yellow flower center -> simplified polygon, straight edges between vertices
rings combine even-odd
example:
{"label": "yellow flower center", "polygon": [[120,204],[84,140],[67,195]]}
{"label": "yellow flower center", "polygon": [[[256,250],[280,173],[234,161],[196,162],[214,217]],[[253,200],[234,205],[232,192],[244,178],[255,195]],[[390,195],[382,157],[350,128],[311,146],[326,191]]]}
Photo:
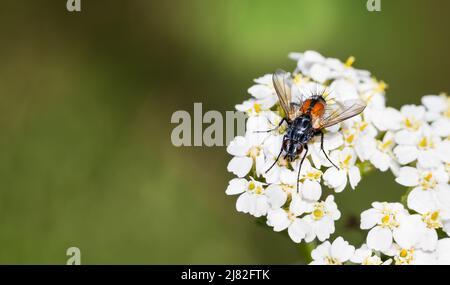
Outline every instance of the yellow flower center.
{"label": "yellow flower center", "polygon": [[288,211],[287,214],[289,220],[294,221],[296,218],[295,214],[291,213],[293,212]]}
{"label": "yellow flower center", "polygon": [[254,159],[258,156],[259,156],[261,149],[259,146],[255,146],[251,147],[247,153],[247,156],[252,158]]}
{"label": "yellow flower center", "polygon": [[392,147],[393,141],[394,140],[390,139],[384,142],[378,141],[378,145],[377,143],[378,149],[379,149],[384,152],[387,152],[390,148],[391,145]]}
{"label": "yellow flower center", "polygon": [[411,131],[417,131],[420,127],[421,123],[413,117],[409,118],[405,118],[403,122],[406,128]]}
{"label": "yellow flower center", "polygon": [[434,148],[434,144],[432,140],[429,138],[425,136],[421,138],[418,145],[419,148],[425,150],[432,148]]}
{"label": "yellow flower center", "polygon": [[354,63],[356,59],[355,58],[354,56],[349,56],[344,65],[347,67],[351,67]]}
{"label": "yellow flower center", "polygon": [[433,229],[437,229],[442,227],[442,223],[439,220],[439,211],[434,211],[436,212],[427,213],[422,215],[422,219],[426,224],[428,228]]}
{"label": "yellow flower center", "polygon": [[314,209],[312,213],[312,215],[315,220],[319,220],[323,218],[327,213],[324,202],[319,202],[314,205]]}
{"label": "yellow flower center", "polygon": [[303,78],[302,74],[298,73],[300,74],[295,75],[293,79],[294,84],[300,84],[303,80],[304,76]]}
{"label": "yellow flower center", "polygon": [[262,108],[261,110],[261,105],[258,103],[254,103],[253,108],[255,112],[256,113],[257,113],[261,112]]}
{"label": "yellow flower center", "polygon": [[412,249],[401,249],[398,256],[394,258],[395,260],[395,264],[398,265],[407,264],[411,264],[414,259],[414,248],[410,248]]}
{"label": "yellow flower center", "polygon": [[390,229],[397,227],[399,225],[395,218],[395,213],[388,209],[386,209],[382,211],[383,216],[380,221],[379,224],[380,226],[389,228]]}
{"label": "yellow flower center", "polygon": [[325,259],[326,264],[331,265],[342,265],[342,262],[338,261],[338,260],[329,256],[328,255]]}
{"label": "yellow flower center", "polygon": [[348,145],[352,145],[354,141],[355,137],[355,135],[354,134],[350,134],[346,135],[344,133],[345,137],[345,140]]}
{"label": "yellow flower center", "polygon": [[341,169],[348,169],[350,165],[352,158],[352,154],[351,156],[350,154],[346,156],[345,159],[340,162]]}
{"label": "yellow flower center", "polygon": [[385,215],[382,219],[382,223],[384,224],[388,224],[390,220],[390,216],[389,215]]}
{"label": "yellow flower center", "polygon": [[263,189],[261,185],[256,185],[252,180],[250,183],[249,181],[248,187],[247,185],[248,190],[255,193],[256,194],[261,194],[263,193]]}
{"label": "yellow flower center", "polygon": [[378,265],[382,264],[382,261],[380,257],[376,255],[372,255],[374,256],[370,256],[366,258],[365,258],[361,264],[362,265]]}
{"label": "yellow flower center", "polygon": [[320,171],[311,171],[306,174],[306,178],[310,180],[314,180],[316,181],[320,179],[322,174],[322,172]]}
{"label": "yellow flower center", "polygon": [[407,250],[406,249],[402,249],[400,252],[399,256],[403,258],[405,258],[408,254]]}
{"label": "yellow flower center", "polygon": [[381,80],[382,81],[379,81],[376,87],[376,91],[379,93],[381,93],[385,91],[388,87],[388,86],[385,82]]}
{"label": "yellow flower center", "polygon": [[426,172],[422,177],[420,181],[420,185],[423,189],[424,190],[434,189],[436,187],[437,183],[437,182],[434,178],[432,172]]}

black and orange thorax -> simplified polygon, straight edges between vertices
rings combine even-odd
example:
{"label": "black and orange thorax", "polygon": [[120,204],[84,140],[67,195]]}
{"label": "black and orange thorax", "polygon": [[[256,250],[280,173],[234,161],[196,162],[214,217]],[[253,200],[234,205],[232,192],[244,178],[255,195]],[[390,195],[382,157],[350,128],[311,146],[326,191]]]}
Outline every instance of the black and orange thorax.
{"label": "black and orange thorax", "polygon": [[301,110],[302,114],[310,116],[312,120],[314,120],[322,117],[325,111],[326,102],[322,96],[314,96],[304,101],[301,107]]}

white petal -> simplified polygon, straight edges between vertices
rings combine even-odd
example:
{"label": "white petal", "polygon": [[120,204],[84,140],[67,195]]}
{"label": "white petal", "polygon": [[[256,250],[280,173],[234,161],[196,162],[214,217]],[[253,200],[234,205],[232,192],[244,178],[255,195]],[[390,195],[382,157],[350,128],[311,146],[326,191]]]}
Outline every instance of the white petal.
{"label": "white petal", "polygon": [[307,180],[302,184],[301,191],[301,192],[304,198],[312,201],[316,201],[320,199],[322,192],[320,184],[316,181],[313,181]]}
{"label": "white petal", "polygon": [[256,217],[260,217],[266,215],[268,208],[269,208],[268,199],[266,196],[262,195],[254,195],[256,196],[254,202],[253,208],[250,213],[251,214]]}
{"label": "white petal", "polygon": [[248,157],[235,157],[230,160],[230,161],[227,167],[227,171],[231,172],[241,178],[242,177],[246,176],[250,171],[252,167],[253,163],[252,159]]}
{"label": "white petal", "polygon": [[266,188],[265,193],[266,195],[269,199],[269,203],[272,208],[279,208],[283,206],[287,199],[287,193],[282,190],[280,186],[275,184],[272,184]]}
{"label": "white petal", "polygon": [[226,192],[227,195],[232,195],[239,194],[245,191],[247,187],[248,182],[244,179],[235,178],[229,181],[229,184],[225,192]]}
{"label": "white petal", "polygon": [[396,217],[400,224],[399,226],[393,230],[393,237],[395,241],[400,247],[404,248],[408,248],[415,247],[422,239],[425,233],[426,225],[422,221],[420,215],[410,215],[412,216]]}
{"label": "white petal", "polygon": [[313,229],[316,233],[317,237],[320,241],[323,241],[329,238],[331,233],[334,233],[335,229],[334,222],[331,218],[326,216],[319,220],[313,224]]}
{"label": "white petal", "polygon": [[369,229],[373,227],[381,220],[382,216],[382,214],[376,209],[373,208],[366,210],[361,213],[361,226],[360,224],[361,229]]}
{"label": "white petal", "polygon": [[300,219],[295,219],[293,223],[289,226],[288,231],[288,233],[292,240],[296,243],[300,243],[302,239],[306,238],[305,237],[307,232],[311,230],[309,224],[304,221]]}
{"label": "white petal", "polygon": [[416,147],[413,146],[399,145],[394,149],[394,154],[395,154],[400,164],[407,164],[416,160],[418,155],[418,151]]}
{"label": "white petal", "polygon": [[326,241],[318,246],[311,252],[311,256],[314,260],[315,261],[322,261],[327,257],[330,255],[330,251],[331,245],[329,241]]}
{"label": "white petal", "polygon": [[415,186],[419,184],[419,174],[416,168],[411,167],[407,166],[408,167],[403,167],[399,169],[398,177],[394,180],[398,183],[404,186],[410,187]]}
{"label": "white petal", "polygon": [[361,180],[361,176],[359,168],[355,166],[354,166],[349,169],[349,179],[351,187],[354,189],[360,181]]}
{"label": "white petal", "polygon": [[386,154],[379,151],[376,151],[370,158],[370,162],[378,169],[383,172],[388,170],[391,163],[391,158]]}
{"label": "white petal", "polygon": [[227,152],[232,155],[235,156],[245,156],[250,147],[247,143],[247,141],[244,137],[240,136],[237,136],[230,142],[227,148]]}
{"label": "white petal", "polygon": [[252,201],[251,193],[250,195],[247,191],[239,196],[236,202],[236,209],[238,212],[249,213],[250,210],[252,206]]}
{"label": "white petal", "polygon": [[367,246],[370,248],[374,250],[381,251],[388,250],[390,247],[392,243],[392,233],[390,229],[379,227],[381,226],[377,226],[372,229],[369,232],[367,236]]}
{"label": "white petal", "polygon": [[337,237],[332,244],[330,252],[331,252],[331,256],[335,258],[341,262],[345,262],[350,259],[353,255],[355,250],[355,247],[351,245],[341,237]]}
{"label": "white petal", "polygon": [[435,196],[435,194],[431,191],[427,190],[423,190],[419,187],[416,188],[415,188],[408,194],[407,201],[408,208],[409,208],[419,213],[425,214],[425,213],[434,211],[437,207],[437,202]]}
{"label": "white petal", "polygon": [[275,210],[269,210],[267,216],[267,218],[270,223],[273,227],[273,230],[277,232],[281,231],[285,229],[289,226],[291,222],[288,218],[286,211],[282,209],[277,209]]}
{"label": "white petal", "polygon": [[439,239],[436,250],[437,260],[437,264],[442,265],[450,265],[450,238],[445,238],[440,240]]}

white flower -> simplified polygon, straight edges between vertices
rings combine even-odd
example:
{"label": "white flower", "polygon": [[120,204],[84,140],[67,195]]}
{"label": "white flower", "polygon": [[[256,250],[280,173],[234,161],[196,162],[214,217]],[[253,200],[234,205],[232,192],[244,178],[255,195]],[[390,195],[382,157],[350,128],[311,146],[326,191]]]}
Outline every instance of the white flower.
{"label": "white flower", "polygon": [[[398,167],[398,165],[395,160],[392,150],[395,144],[394,139],[394,134],[391,132],[386,132],[382,140],[375,140],[376,148],[368,156],[369,161],[378,169],[384,172],[390,168],[393,170]],[[362,144],[370,144],[369,140]]]}
{"label": "white flower", "polygon": [[[332,165],[325,156],[321,148],[320,136],[315,138],[309,144],[309,153],[312,161],[315,167],[319,169],[323,166],[327,167],[331,167]],[[343,137],[340,133],[336,132],[328,132],[324,134],[324,140],[323,147],[328,156],[330,150],[334,150],[342,146],[344,142]]]}
{"label": "white flower", "polygon": [[380,251],[387,250],[391,247],[393,239],[393,231],[396,231],[400,224],[398,220],[403,216],[408,215],[408,213],[400,203],[386,203],[374,202],[371,209],[366,210],[361,213],[361,229],[370,229],[367,238],[367,246],[374,250]]}
{"label": "white flower", "polygon": [[426,107],[427,111],[426,117],[428,121],[435,121],[440,119],[443,117],[449,117],[450,113],[450,97],[443,93],[439,95],[427,95],[423,96],[421,100],[422,104]]}
{"label": "white flower", "polygon": [[438,199],[437,197],[438,193],[449,187],[448,185],[449,177],[445,170],[441,167],[434,169],[429,169],[415,168],[407,166],[400,168],[396,182],[404,186],[410,187],[414,187],[412,191],[408,194],[407,203],[409,208],[420,213],[424,213],[432,211],[437,208],[437,204]]}
{"label": "white flower", "polygon": [[330,158],[334,163],[336,163],[339,169],[332,167],[328,168],[325,172],[323,176],[325,184],[330,187],[334,189],[336,192],[340,192],[344,190],[347,184],[347,180],[349,180],[351,188],[354,189],[357,185],[361,179],[361,176],[359,168],[355,166],[356,159],[356,155],[352,148],[345,147],[342,151],[336,150],[331,153]]}
{"label": "white flower", "polygon": [[260,139],[257,135],[251,133],[247,133],[245,137],[239,136],[235,137],[230,143],[227,148],[227,152],[234,156],[229,163],[227,167],[228,171],[231,172],[241,178],[247,175],[250,171],[253,165],[255,165],[257,175],[261,174],[265,171],[264,166],[264,154]]}
{"label": "white flower", "polygon": [[393,231],[393,236],[395,241],[400,247],[405,248],[420,248],[424,250],[431,251],[435,249],[437,242],[437,235],[435,231],[428,229],[426,225],[422,219],[421,215],[415,214],[413,215],[399,216],[398,219],[399,226]]}
{"label": "white flower", "polygon": [[436,263],[439,265],[450,265],[450,238],[446,238],[439,240],[437,245],[436,252]]}
{"label": "white flower", "polygon": [[272,74],[267,74],[254,80],[256,84],[252,86],[248,89],[248,93],[252,95],[258,102],[266,108],[270,108],[276,104],[278,99],[273,86],[272,78]]}
{"label": "white flower", "polygon": [[294,194],[288,210],[280,208],[271,210],[268,211],[267,218],[267,224],[272,227],[274,231],[278,232],[283,230],[288,229],[288,233],[291,238],[294,242],[299,243],[306,237],[306,235],[310,230],[310,225],[298,216],[306,212],[306,203],[302,201],[301,196]]}
{"label": "white flower", "polygon": [[[270,202],[269,197],[274,201],[282,199],[277,196],[276,194],[272,193],[272,196],[268,196],[265,194],[264,185],[263,183],[256,181],[252,179],[248,181],[242,178],[235,178],[230,181],[228,186],[226,190],[226,195],[232,195],[241,194],[237,200],[236,204],[236,208],[238,212],[248,213],[256,217],[260,217],[266,215],[267,211],[270,207]],[[277,194],[282,196],[282,193]]]}
{"label": "white flower", "polygon": [[311,257],[312,255],[313,261],[309,264],[314,265],[341,265],[347,261],[354,255],[355,247],[351,245],[341,237],[337,237],[331,245],[329,241],[324,242],[311,252]]}
{"label": "white flower", "polygon": [[300,174],[300,179],[302,182],[302,186],[299,190],[302,197],[308,200],[312,201],[316,201],[320,199],[322,192],[321,186],[320,184],[322,173],[321,171],[311,166],[310,160],[305,160],[302,166]]}
{"label": "white flower", "polygon": [[436,264],[436,257],[435,252],[425,251],[413,247],[409,248],[403,248],[395,244],[392,249],[386,254],[394,258],[395,265],[431,265]]}
{"label": "white flower", "polygon": [[343,122],[344,127],[342,130],[344,137],[345,146],[352,147],[355,149],[356,153],[361,161],[369,159],[376,149],[376,145],[375,136],[377,135],[377,131],[372,124],[362,120],[361,116],[357,116],[349,120]]}
{"label": "white flower", "polygon": [[270,102],[266,101],[260,101],[256,99],[252,98],[247,100],[242,103],[235,106],[236,110],[243,112],[244,112],[250,116],[257,116],[261,114],[263,112],[268,110],[272,107],[271,106]]}
{"label": "white flower", "polygon": [[309,242],[313,240],[317,237],[321,242],[329,238],[330,234],[334,233],[335,229],[334,221],[339,219],[341,215],[340,211],[339,211],[332,195],[330,195],[323,201],[311,203],[305,201],[306,205],[304,206],[306,207],[305,212],[311,213],[303,218],[305,222],[307,222],[311,226],[311,230],[307,234],[305,238],[305,242]]}
{"label": "white flower", "polygon": [[366,246],[368,245],[363,244],[360,248],[355,250],[354,254],[351,259],[351,262],[356,263],[363,265],[388,265],[390,264],[392,260],[390,259],[383,262],[380,256],[376,255],[371,249]]}
{"label": "white flower", "polygon": [[417,160],[419,165],[420,166],[426,168],[435,167],[439,166],[442,162],[450,162],[450,142],[445,140],[443,142],[440,137],[432,133],[430,128],[428,126],[419,131],[413,132],[405,130],[399,131],[395,136],[396,143],[399,144],[395,147],[394,152],[400,164],[407,164]]}

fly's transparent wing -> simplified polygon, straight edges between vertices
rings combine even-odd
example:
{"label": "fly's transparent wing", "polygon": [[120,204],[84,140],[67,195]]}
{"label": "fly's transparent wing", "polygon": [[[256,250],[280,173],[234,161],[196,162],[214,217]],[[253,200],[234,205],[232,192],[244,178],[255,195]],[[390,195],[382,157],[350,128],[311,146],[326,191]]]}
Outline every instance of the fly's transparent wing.
{"label": "fly's transparent wing", "polygon": [[291,75],[287,72],[283,70],[279,69],[273,74],[273,84],[277,94],[279,101],[280,105],[283,109],[286,115],[289,120],[293,120],[297,116],[299,115],[299,110],[303,102],[292,103],[292,93],[293,81]]}
{"label": "fly's transparent wing", "polygon": [[334,104],[327,105],[325,112],[318,124],[320,129],[329,127],[334,125],[343,121],[359,114],[365,109],[366,105],[364,101],[357,99],[352,100],[347,100],[342,102],[338,102]]}

